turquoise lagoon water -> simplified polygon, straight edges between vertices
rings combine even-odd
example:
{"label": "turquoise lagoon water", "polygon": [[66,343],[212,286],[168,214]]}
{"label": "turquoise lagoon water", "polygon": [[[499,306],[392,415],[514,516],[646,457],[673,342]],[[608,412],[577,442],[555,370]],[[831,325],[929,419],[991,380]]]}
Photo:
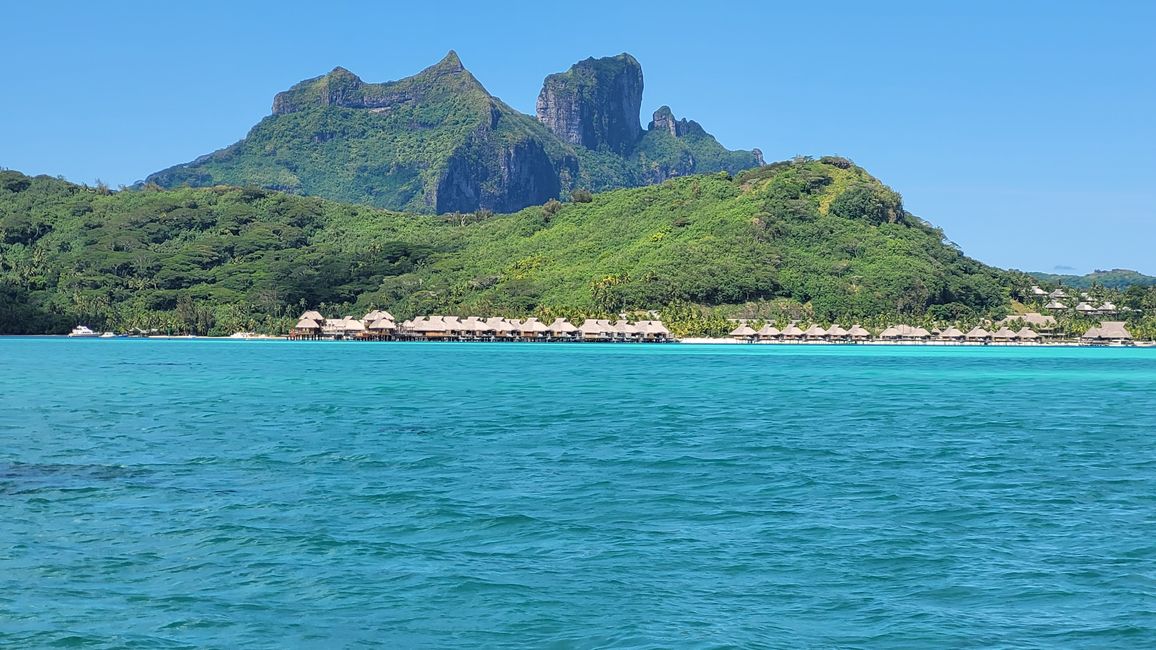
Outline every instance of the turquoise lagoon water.
{"label": "turquoise lagoon water", "polygon": [[1154,647],[1156,637],[1156,350],[729,346],[479,345],[21,339],[0,339],[0,645],[7,647],[903,647]]}

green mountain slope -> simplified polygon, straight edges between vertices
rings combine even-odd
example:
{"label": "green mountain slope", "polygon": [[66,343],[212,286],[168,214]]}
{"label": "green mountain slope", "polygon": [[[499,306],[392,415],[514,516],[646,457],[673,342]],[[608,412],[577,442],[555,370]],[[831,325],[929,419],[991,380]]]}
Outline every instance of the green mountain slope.
{"label": "green mountain slope", "polygon": [[1028,273],[1040,282],[1080,289],[1089,289],[1096,285],[1114,289],[1122,289],[1132,286],[1156,286],[1156,277],[1145,275],[1132,270],[1122,269],[1099,270],[1083,275],[1057,274],[1033,272]]}
{"label": "green mountain slope", "polygon": [[[757,152],[729,152],[696,124],[684,133],[671,129],[643,131],[637,125],[643,73],[630,55],[580,62],[566,73],[550,76],[556,86],[571,78],[583,92],[551,94],[543,90],[554,102],[537,118],[522,114],[491,96],[452,51],[442,61],[412,77],[393,82],[367,84],[343,67],[301,83],[275,96],[272,115],[262,120],[238,144],[150,175],[146,181],[165,187],[226,185],[253,186],[401,210],[441,213],[485,209],[506,213],[567,195],[576,188],[600,190],[654,183],[676,175],[750,168],[762,162]],[[567,137],[566,119],[590,128],[588,137]],[[604,133],[591,125],[608,121],[613,112],[615,128]],[[625,90],[619,78],[635,79],[635,86]],[[583,70],[595,66],[600,74],[588,77]]]}
{"label": "green mountain slope", "polygon": [[545,309],[578,314],[695,304],[721,315],[741,313],[753,304],[793,305],[821,319],[854,319],[893,314],[950,316],[1002,312],[1008,303],[1009,275],[966,257],[944,241],[941,232],[904,211],[898,195],[843,159],[778,163],[732,177],[726,174],[679,178],[654,186],[605,192],[584,203],[550,203],[506,215],[412,215],[257,189],[231,188],[121,191],[112,194],[50,178],[0,172],[0,333],[62,332],[81,321],[100,328],[160,327],[174,331],[229,332],[239,329],[282,330],[301,308],[322,306],[355,313],[371,306],[387,307],[400,317],[423,313],[523,314]]}

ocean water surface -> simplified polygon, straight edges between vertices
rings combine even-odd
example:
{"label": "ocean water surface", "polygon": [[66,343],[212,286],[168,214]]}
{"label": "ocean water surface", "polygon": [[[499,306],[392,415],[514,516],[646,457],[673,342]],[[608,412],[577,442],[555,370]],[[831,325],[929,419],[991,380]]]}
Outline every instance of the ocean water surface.
{"label": "ocean water surface", "polygon": [[290,343],[286,342],[0,339],[0,647],[178,648],[507,647],[1156,647],[1156,349],[956,348],[773,346]]}

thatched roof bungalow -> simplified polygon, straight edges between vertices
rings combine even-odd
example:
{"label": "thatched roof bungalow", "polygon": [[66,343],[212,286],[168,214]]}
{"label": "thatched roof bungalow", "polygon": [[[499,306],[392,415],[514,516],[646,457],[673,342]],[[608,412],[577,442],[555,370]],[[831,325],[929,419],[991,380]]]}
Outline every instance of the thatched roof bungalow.
{"label": "thatched roof bungalow", "polygon": [[1008,328],[1006,327],[1002,327],[995,332],[991,334],[991,340],[998,342],[1010,342],[1016,340],[1016,333]]}
{"label": "thatched roof bungalow", "polygon": [[636,322],[636,328],[638,329],[643,340],[654,341],[660,341],[670,339],[670,332],[661,321],[653,320],[648,320]]}
{"label": "thatched roof bungalow", "polygon": [[313,320],[306,318],[301,318],[290,331],[289,336],[290,339],[309,339],[316,338],[322,333],[322,326]]}
{"label": "thatched roof bungalow", "polygon": [[603,320],[587,318],[578,328],[578,334],[582,340],[591,341],[608,340],[611,335],[611,329],[607,321]]}
{"label": "thatched roof bungalow", "polygon": [[781,339],[782,331],[770,324],[766,324],[756,332],[757,339],[765,341]]}
{"label": "thatched roof bungalow", "polygon": [[956,342],[961,341],[965,338],[965,334],[957,328],[950,325],[948,328],[940,332],[936,338],[942,341]]}
{"label": "thatched roof bungalow", "polygon": [[757,332],[748,325],[744,323],[739,326],[730,332],[730,336],[735,339],[741,341],[752,341],[757,336]]}
{"label": "thatched roof bungalow", "polygon": [[813,325],[804,331],[803,335],[806,340],[816,341],[819,340],[826,340],[828,335],[827,331],[819,325]]}
{"label": "thatched roof bungalow", "polygon": [[611,326],[615,338],[622,340],[634,340],[640,337],[640,332],[636,326],[624,320],[617,320]]}
{"label": "thatched roof bungalow", "polygon": [[1123,321],[1103,321],[1100,325],[1089,328],[1081,338],[1081,342],[1098,343],[1126,343],[1133,340],[1133,336],[1127,330]]}
{"label": "thatched roof bungalow", "polygon": [[415,319],[411,327],[411,331],[415,334],[426,339],[443,339],[450,336],[450,330],[442,316],[433,315],[423,319]]}
{"label": "thatched roof bungalow", "polygon": [[1016,332],[1016,339],[1022,342],[1037,342],[1040,338],[1040,334],[1025,326]]}
{"label": "thatched roof bungalow", "polygon": [[792,323],[782,330],[781,337],[784,340],[788,340],[795,341],[800,340],[804,337],[805,333],[804,331],[796,325]]}
{"label": "thatched roof bungalow", "polygon": [[828,340],[846,340],[849,336],[849,331],[836,324],[827,329]]}
{"label": "thatched roof bungalow", "polygon": [[981,327],[977,326],[965,334],[965,340],[976,342],[987,341],[991,339],[991,334]]}

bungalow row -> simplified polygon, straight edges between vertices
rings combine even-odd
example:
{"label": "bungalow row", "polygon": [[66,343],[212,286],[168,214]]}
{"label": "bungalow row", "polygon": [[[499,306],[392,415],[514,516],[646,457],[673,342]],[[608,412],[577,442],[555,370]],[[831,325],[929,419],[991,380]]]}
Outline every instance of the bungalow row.
{"label": "bungalow row", "polygon": [[1034,342],[1040,340],[1040,335],[1026,326],[1015,332],[1005,327],[992,334],[978,327],[966,333],[954,327],[929,331],[925,328],[903,324],[886,327],[877,337],[857,324],[847,330],[836,324],[827,329],[814,325],[804,330],[793,324],[781,330],[769,324],[757,330],[744,323],[729,334],[736,340],[747,342],[819,342],[850,343],[874,341],[900,343],[957,342]]}
{"label": "bungalow row", "polygon": [[438,340],[461,341],[595,341],[618,342],[662,342],[671,340],[671,332],[658,320],[646,320],[633,322],[587,319],[578,327],[563,318],[556,318],[548,324],[535,318],[517,319],[444,316],[436,315],[411,319],[398,324],[388,312],[375,310],[359,320],[353,317],[326,319],[315,311],[304,312],[289,334],[289,339],[300,340],[331,339],[336,340]]}
{"label": "bungalow row", "polygon": [[564,318],[556,318],[550,323],[542,322],[536,318],[518,319],[441,316],[435,315],[403,322],[399,332],[400,337],[412,340],[441,340],[490,341],[510,340],[533,341],[656,342],[671,341],[671,333],[659,320],[646,320],[633,322],[587,319],[577,327]]}

